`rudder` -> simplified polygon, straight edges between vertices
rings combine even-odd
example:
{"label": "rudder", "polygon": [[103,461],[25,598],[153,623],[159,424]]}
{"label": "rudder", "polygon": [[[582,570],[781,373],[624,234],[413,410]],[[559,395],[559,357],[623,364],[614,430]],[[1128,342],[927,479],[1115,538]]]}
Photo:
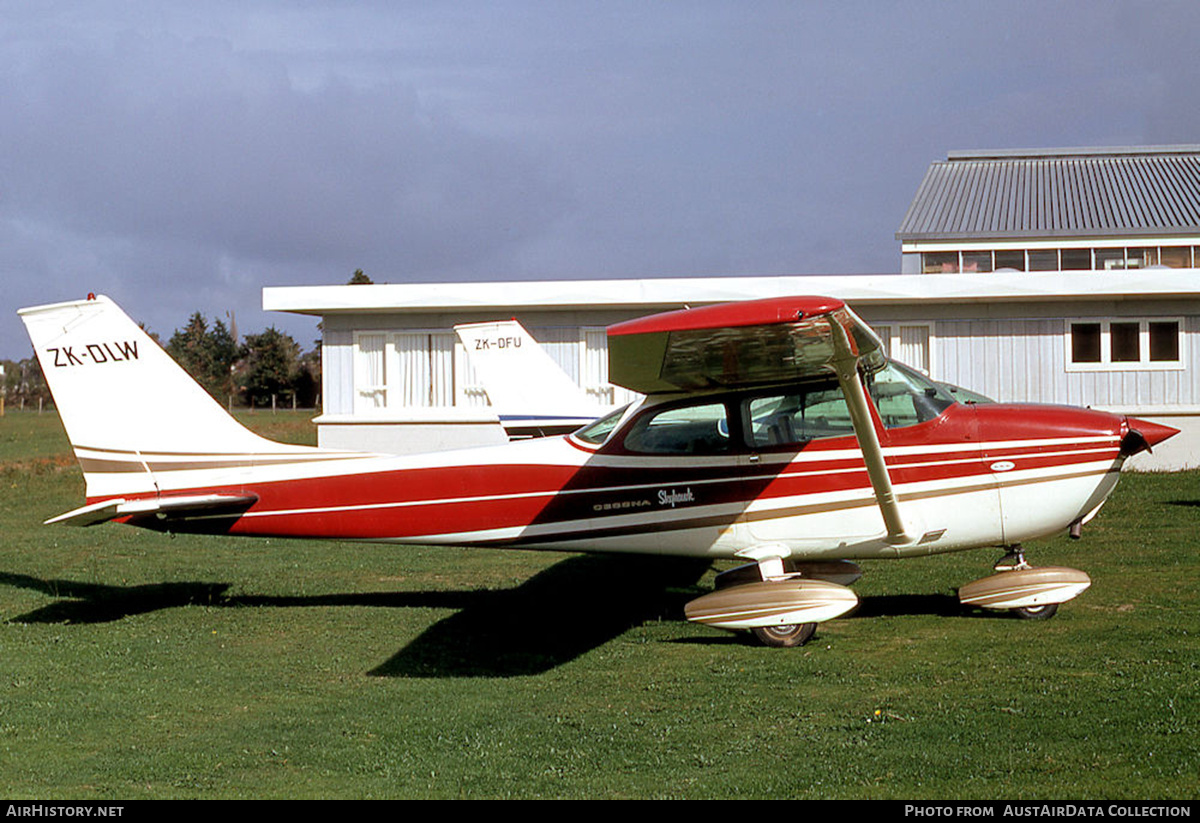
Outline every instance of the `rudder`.
{"label": "rudder", "polygon": [[89,295],[88,299],[19,310],[71,443],[85,473],[88,499],[159,492],[149,456],[161,459],[181,456],[248,455],[297,450],[262,438],[240,425],[108,297]]}

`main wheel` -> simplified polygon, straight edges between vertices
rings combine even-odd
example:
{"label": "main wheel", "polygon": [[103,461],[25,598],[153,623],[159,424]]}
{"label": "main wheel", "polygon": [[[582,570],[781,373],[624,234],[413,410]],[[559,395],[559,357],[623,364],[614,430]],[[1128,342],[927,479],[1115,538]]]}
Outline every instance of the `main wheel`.
{"label": "main wheel", "polygon": [[1028,607],[1013,609],[1014,614],[1020,619],[1031,620],[1046,620],[1051,618],[1057,613],[1058,603],[1053,603],[1040,606]]}
{"label": "main wheel", "polygon": [[770,647],[787,648],[802,646],[812,638],[816,628],[816,623],[804,623],[762,627],[756,627],[752,629],[754,636],[763,644]]}

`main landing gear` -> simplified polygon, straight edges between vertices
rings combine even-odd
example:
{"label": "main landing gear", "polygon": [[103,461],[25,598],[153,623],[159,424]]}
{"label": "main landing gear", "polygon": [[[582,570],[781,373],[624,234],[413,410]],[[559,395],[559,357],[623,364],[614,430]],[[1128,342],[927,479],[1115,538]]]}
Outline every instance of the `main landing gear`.
{"label": "main landing gear", "polygon": [[1091,581],[1087,574],[1079,570],[1063,567],[1032,567],[1026,560],[1021,546],[1013,547],[994,567],[996,574],[970,583],[959,589],[959,601],[965,605],[1010,612],[1017,618],[1031,620],[1045,620],[1055,616],[1059,604],[1071,600],[1089,587]]}
{"label": "main landing gear", "polygon": [[843,615],[858,606],[858,597],[844,583],[853,582],[860,574],[858,567],[847,562],[797,564],[785,561],[777,555],[765,555],[757,561],[717,575],[716,591],[687,603],[685,613],[688,620],[731,630],[749,630],[758,641],[770,647],[788,648],[802,646],[811,639],[818,623]]}
{"label": "main landing gear", "polygon": [[807,643],[815,633],[817,625],[814,621],[809,623],[789,624],[774,626],[755,627],[750,631],[756,639],[765,646],[781,648],[791,648],[801,646]]}

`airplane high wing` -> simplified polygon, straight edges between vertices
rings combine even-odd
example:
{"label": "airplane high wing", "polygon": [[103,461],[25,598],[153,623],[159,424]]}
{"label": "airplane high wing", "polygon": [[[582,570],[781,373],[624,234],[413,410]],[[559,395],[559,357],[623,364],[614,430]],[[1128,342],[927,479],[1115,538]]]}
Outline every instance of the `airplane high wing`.
{"label": "airplane high wing", "polygon": [[610,327],[610,377],[647,396],[572,433],[482,448],[404,457],[282,445],[242,429],[107,297],[21,310],[86,481],[86,505],[49,521],[84,526],[114,521],[161,531],[642,554],[746,561],[717,575],[716,590],[687,604],[687,619],[725,629],[749,629],[767,645],[795,646],[810,638],[816,625],[855,608],[856,559],[903,558],[985,547],[1007,550],[994,574],[961,587],[959,597],[967,606],[1007,610],[1024,617],[1043,618],[1091,585],[1085,572],[1058,567],[1032,567],[1025,561],[1021,541],[1079,528],[1096,514],[1115,485],[1126,458],[1174,435],[1177,430],[1133,418],[1083,409],[1010,404],[959,404],[942,386],[885,356],[879,339],[839,299],[800,297],[727,304],[659,315]]}
{"label": "airplane high wing", "polygon": [[772,382],[785,382],[833,373],[835,361],[860,359],[865,370],[874,371],[884,364],[883,346],[877,335],[840,301],[827,298],[776,298],[683,310],[630,321],[609,327],[611,381],[644,394],[699,390],[717,387],[733,388]]}

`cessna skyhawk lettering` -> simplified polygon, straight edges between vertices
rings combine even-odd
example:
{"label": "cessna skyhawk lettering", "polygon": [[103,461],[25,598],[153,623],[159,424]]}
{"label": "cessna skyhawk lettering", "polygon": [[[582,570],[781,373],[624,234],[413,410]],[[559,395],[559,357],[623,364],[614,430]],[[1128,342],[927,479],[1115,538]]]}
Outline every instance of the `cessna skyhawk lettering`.
{"label": "cessna skyhawk lettering", "polygon": [[[85,476],[87,504],[48,522],[90,525],[111,520],[164,531],[665,555],[749,561],[718,576],[715,591],[687,604],[687,619],[727,629],[750,629],[767,645],[792,646],[806,642],[816,625],[856,607],[854,559],[901,558],[983,547],[1008,549],[994,574],[959,590],[963,603],[1045,618],[1091,583],[1081,570],[1028,566],[1021,542],[1079,527],[1096,513],[1114,487],[1125,458],[1171,437],[1177,430],[1124,416],[1074,408],[1003,404],[961,404],[937,384],[884,356],[879,339],[840,300],[820,297],[779,298],[672,312],[610,327],[610,380],[647,396],[569,435],[459,451],[400,457],[284,445],[258,437],[235,422],[110,300],[99,297],[21,311]],[[111,342],[124,357],[82,358],[77,354]],[[55,357],[72,350],[79,361],[56,369]]]}

